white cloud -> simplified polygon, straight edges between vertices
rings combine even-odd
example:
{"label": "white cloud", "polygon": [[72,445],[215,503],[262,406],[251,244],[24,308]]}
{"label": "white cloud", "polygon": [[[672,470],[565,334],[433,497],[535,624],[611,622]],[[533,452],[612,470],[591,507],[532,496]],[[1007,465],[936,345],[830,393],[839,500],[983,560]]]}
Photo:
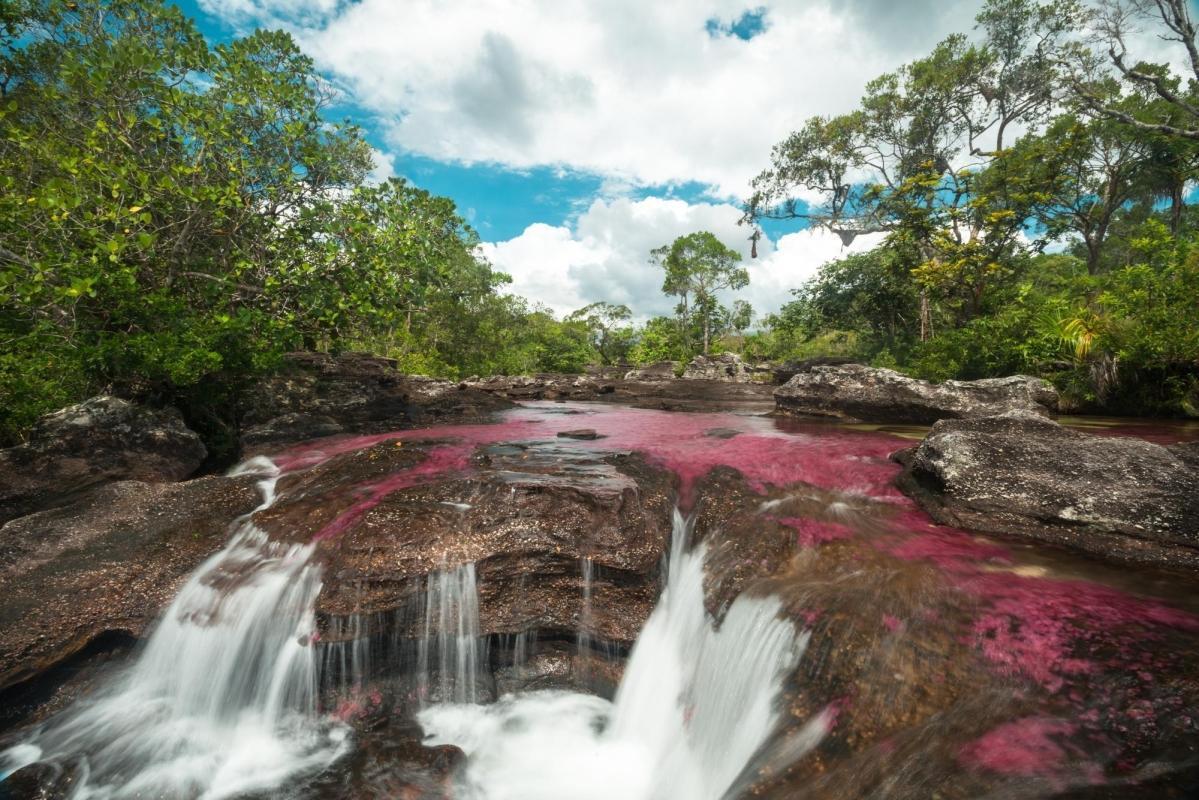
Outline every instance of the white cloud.
{"label": "white cloud", "polygon": [[799,286],[825,262],[852,252],[867,250],[879,243],[879,236],[863,236],[849,248],[842,248],[839,237],[824,230],[808,230],[782,236],[777,243],[765,238],[759,242],[757,259],[749,259],[750,247],[746,229],[736,224],[741,211],[731,204],[697,203],[651,197],[639,200],[623,198],[596,201],[570,226],[531,225],[520,235],[507,241],[482,245],[483,253],[497,268],[512,275],[511,292],[541,301],[561,315],[599,300],[628,304],[638,318],[672,313],[674,301],[661,293],[662,271],[648,262],[649,250],[695,230],[710,230],[728,246],[741,252],[751,277],[750,286],[735,296],[750,301],[759,314],[773,311],[791,298],[790,290]]}
{"label": "white cloud", "polygon": [[377,115],[390,147],[442,160],[496,163],[515,168],[560,165],[639,185],[694,181],[713,187],[716,198],[742,195],[750,178],[764,167],[771,147],[808,116],[853,109],[867,80],[924,51],[949,31],[968,29],[981,0],[950,3],[921,0],[896,4],[877,0],[780,0],[768,6],[766,31],[748,41],[707,33],[707,19],[734,20],[758,0],[482,0],[449,3],[442,0],[200,0],[205,9],[244,27],[260,24],[288,26],[322,67],[366,110]]}

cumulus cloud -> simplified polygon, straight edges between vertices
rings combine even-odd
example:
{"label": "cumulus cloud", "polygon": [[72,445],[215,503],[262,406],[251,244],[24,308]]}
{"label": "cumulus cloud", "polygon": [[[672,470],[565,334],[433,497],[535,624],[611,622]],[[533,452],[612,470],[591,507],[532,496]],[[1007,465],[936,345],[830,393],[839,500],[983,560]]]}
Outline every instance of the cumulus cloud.
{"label": "cumulus cloud", "polygon": [[556,164],[644,186],[695,180],[712,187],[715,198],[743,195],[748,180],[764,166],[771,147],[809,115],[839,113],[853,108],[867,80],[926,50],[947,32],[968,29],[981,0],[949,3],[915,0],[919,8],[877,0],[779,0],[762,8],[761,26],[747,38],[724,34],[724,27],[760,6],[751,0],[605,0],[483,0],[446,3],[439,0],[200,0],[205,9],[243,27],[262,24],[287,26],[356,103],[376,116],[390,147],[441,160],[496,163],[517,169]]}
{"label": "cumulus cloud", "polygon": [[697,203],[651,197],[639,200],[624,198],[595,201],[572,225],[554,226],[538,223],[529,226],[521,235],[506,241],[483,245],[483,254],[499,269],[513,276],[512,293],[540,300],[560,315],[599,300],[627,304],[639,318],[672,313],[674,301],[661,293],[662,271],[648,262],[649,250],[695,230],[710,230],[729,247],[741,252],[750,275],[750,286],[735,296],[749,301],[759,314],[775,311],[791,298],[790,290],[802,284],[825,262],[852,252],[866,251],[878,243],[879,236],[860,237],[850,248],[843,248],[837,236],[821,229],[787,234],[775,242],[764,238],[758,245],[759,258],[751,260],[746,228],[736,225],[741,210],[728,203]]}

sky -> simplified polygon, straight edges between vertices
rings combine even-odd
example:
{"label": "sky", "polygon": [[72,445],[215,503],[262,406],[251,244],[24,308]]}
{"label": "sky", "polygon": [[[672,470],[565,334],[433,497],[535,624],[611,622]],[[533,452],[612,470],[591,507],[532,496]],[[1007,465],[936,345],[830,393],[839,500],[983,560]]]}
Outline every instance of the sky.
{"label": "sky", "polygon": [[768,225],[756,259],[749,259],[749,230],[736,222],[751,179],[768,165],[771,147],[811,116],[842,113],[855,108],[866,81],[928,51],[951,31],[970,31],[982,0],[775,0],[765,5],[733,0],[176,0],[213,42],[263,27],[289,30],[340,93],[336,113],[361,125],[376,152],[375,179],[398,175],[429,191],[451,197],[484,242],[482,252],[496,268],[513,276],[509,290],[563,314],[595,301],[626,303],[638,318],[671,312],[674,302],[660,293],[661,271],[648,262],[649,250],[695,230],[709,230],[745,257],[752,283],[738,294],[762,314],[775,310],[825,261],[873,246],[877,240],[861,236],[848,251],[834,234],[793,223]]}

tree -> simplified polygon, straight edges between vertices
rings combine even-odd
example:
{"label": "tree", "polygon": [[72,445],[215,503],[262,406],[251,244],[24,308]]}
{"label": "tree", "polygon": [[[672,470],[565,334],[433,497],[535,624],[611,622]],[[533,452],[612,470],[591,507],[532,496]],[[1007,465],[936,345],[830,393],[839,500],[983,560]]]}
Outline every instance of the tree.
{"label": "tree", "polygon": [[643,364],[665,361],[682,361],[689,357],[688,349],[681,340],[679,322],[666,317],[653,317],[648,320],[639,332],[638,340],[629,354],[634,363]]}
{"label": "tree", "polygon": [[175,6],[158,0],[25,0],[0,11],[0,341],[0,439],[15,439],[36,414],[99,390],[178,405],[209,440],[235,441],[236,393],[256,372],[269,368],[284,350],[372,342],[405,355],[418,346],[426,363],[451,371],[436,342],[451,318],[481,307],[503,278],[475,256],[477,240],[449,202],[395,181],[373,188],[362,183],[371,165],[370,149],[355,126],[326,119],[333,94],[287,33],[262,31],[212,48]]}
{"label": "tree", "polygon": [[[1188,0],[1103,0],[1085,16],[1088,26],[1096,33],[1093,43],[1102,50],[1115,74],[1135,90],[1162,101],[1135,109],[1123,107],[1101,88],[1106,75],[1100,67],[1102,58],[1084,46],[1069,47],[1060,60],[1065,68],[1063,72],[1074,95],[1090,113],[1123,123],[1140,131],[1199,141],[1199,101],[1194,92],[1199,83],[1199,46],[1196,42],[1197,31]],[[1143,22],[1153,26],[1159,39],[1177,44],[1185,58],[1188,86],[1183,88],[1167,66],[1136,60],[1129,50],[1128,38]]]}
{"label": "tree", "polygon": [[1071,115],[1062,115],[1040,136],[1026,138],[1012,155],[1013,160],[1022,159],[1022,168],[1034,177],[1039,198],[1032,211],[1052,239],[1068,234],[1078,234],[1085,248],[1087,269],[1092,274],[1099,272],[1104,245],[1115,215],[1133,199],[1150,152],[1147,136],[1131,135],[1133,130],[1109,119],[1083,120]]}
{"label": "tree", "polygon": [[715,293],[724,290],[736,290],[745,287],[749,281],[748,271],[740,265],[740,254],[726,247],[711,232],[701,231],[677,238],[674,242],[651,251],[651,261],[665,270],[662,292],[679,297],[677,313],[684,343],[689,347],[689,337],[686,332],[694,314],[699,323],[702,337],[702,353],[708,355],[710,347],[714,316],[719,305]]}
{"label": "tree", "polygon": [[746,301],[742,300],[735,300],[731,311],[729,321],[729,327],[740,335],[750,328],[753,322],[754,311],[752,305]]}
{"label": "tree", "polygon": [[[1009,206],[1010,194],[980,191],[978,179],[990,164],[1004,155],[1011,127],[1035,127],[1050,107],[1054,77],[1053,50],[1068,27],[1069,5],[1038,4],[1028,0],[989,0],[977,20],[985,35],[981,44],[973,45],[960,33],[948,37],[928,56],[869,82],[858,110],[836,118],[814,118],[772,150],[771,166],[754,179],[742,222],[756,226],[762,219],[804,219],[838,233],[846,246],[863,233],[899,235],[916,256],[912,268],[921,268],[928,277],[921,299],[921,336],[926,339],[932,331],[928,286],[966,278],[976,293],[988,284],[976,276],[989,273],[997,259],[1019,246],[1023,218]],[[818,197],[813,203],[798,203],[798,194]],[[979,293],[968,306],[974,310],[983,302]]]}
{"label": "tree", "polygon": [[584,324],[590,332],[592,345],[598,353],[603,364],[609,365],[624,362],[633,344],[632,313],[628,306],[601,301],[590,304],[566,316],[566,322],[575,322]]}

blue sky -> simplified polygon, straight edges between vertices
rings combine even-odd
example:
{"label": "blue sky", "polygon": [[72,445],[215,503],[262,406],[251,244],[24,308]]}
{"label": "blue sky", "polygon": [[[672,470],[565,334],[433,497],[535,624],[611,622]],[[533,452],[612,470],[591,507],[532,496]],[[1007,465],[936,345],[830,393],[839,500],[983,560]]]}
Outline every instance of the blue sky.
{"label": "blue sky", "polygon": [[[638,316],[669,312],[672,303],[659,292],[660,276],[647,262],[648,250],[692,230],[708,229],[748,256],[750,231],[736,224],[749,179],[768,164],[770,148],[809,115],[841,113],[853,107],[866,80],[926,51],[947,32],[969,29],[978,1],[912,0],[897,12],[887,0],[779,0],[766,4],[728,0],[471,0],[175,0],[211,41],[221,41],[261,26],[287,28],[342,94],[334,113],[359,123],[377,152],[377,173],[400,175],[425,189],[451,197],[485,243],[482,254],[514,278],[512,290],[563,313],[595,300],[627,302]],[[761,313],[777,308],[824,261],[844,254],[836,238],[789,222],[767,226],[745,295]]]}
{"label": "blue sky", "polygon": [[[390,151],[392,170],[433,193],[453,198],[462,214],[486,241],[503,241],[519,236],[531,223],[540,222],[556,226],[571,223],[605,188],[605,175],[592,171],[572,169],[563,165],[513,169],[496,162],[465,164],[449,159],[435,159],[412,152]],[[765,31],[768,23],[766,6],[757,6],[727,20],[712,16],[704,21],[705,32],[712,37],[734,37],[746,42]],[[712,201],[711,187],[697,181],[677,181],[655,185],[632,185],[621,187],[622,196],[640,199],[648,197],[677,198],[690,203]],[[196,0],[175,0],[175,4],[196,21],[204,35],[212,42],[226,41],[246,28],[207,10]],[[330,117],[349,118],[364,128],[368,140],[381,152],[387,149],[386,139],[376,127],[374,114],[354,104],[351,96],[330,111]],[[771,221],[766,224],[766,234],[774,237],[807,227],[800,221]],[[722,199],[739,202],[739,197],[732,195]]]}

